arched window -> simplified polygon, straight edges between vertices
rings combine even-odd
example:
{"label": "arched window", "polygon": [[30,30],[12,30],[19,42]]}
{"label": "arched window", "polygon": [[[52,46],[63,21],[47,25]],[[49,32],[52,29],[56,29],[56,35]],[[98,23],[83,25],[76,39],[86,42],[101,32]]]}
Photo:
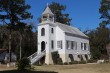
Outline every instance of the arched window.
{"label": "arched window", "polygon": [[41,30],[41,36],[45,36],[45,29],[43,27]]}
{"label": "arched window", "polygon": [[54,29],[52,27],[51,29],[51,33],[54,33]]}

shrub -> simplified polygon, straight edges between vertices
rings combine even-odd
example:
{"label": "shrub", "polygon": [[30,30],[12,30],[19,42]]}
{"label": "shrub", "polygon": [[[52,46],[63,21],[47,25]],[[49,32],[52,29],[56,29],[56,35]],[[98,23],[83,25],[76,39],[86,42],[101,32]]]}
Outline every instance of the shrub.
{"label": "shrub", "polygon": [[78,61],[73,61],[73,64],[78,64]]}
{"label": "shrub", "polygon": [[68,63],[66,62],[62,63],[65,65],[68,65]]}
{"label": "shrub", "polygon": [[62,63],[63,65],[62,60],[59,55],[58,52],[54,52],[50,53],[52,54],[53,63],[56,64],[62,65]]}
{"label": "shrub", "polygon": [[86,64],[86,61],[79,61],[79,64]]}
{"label": "shrub", "polygon": [[86,61],[89,63],[94,63],[96,61],[92,59],[90,59]]}
{"label": "shrub", "polygon": [[17,66],[18,68],[16,69],[21,70],[30,70],[31,68],[31,67],[29,59],[28,60],[25,56],[24,58],[20,59],[17,64]]}
{"label": "shrub", "polygon": [[63,65],[62,60],[61,58],[57,58],[57,64],[62,65]]}
{"label": "shrub", "polygon": [[74,64],[72,63],[74,62],[69,62],[70,65]]}

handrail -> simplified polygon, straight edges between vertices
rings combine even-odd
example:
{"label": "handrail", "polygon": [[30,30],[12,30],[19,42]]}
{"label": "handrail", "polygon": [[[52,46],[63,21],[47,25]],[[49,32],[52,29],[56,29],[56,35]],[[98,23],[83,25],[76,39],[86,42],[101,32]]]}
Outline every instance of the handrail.
{"label": "handrail", "polygon": [[[35,52],[34,54],[29,57],[29,59],[31,62],[31,64],[35,63],[37,61],[43,56],[44,56],[45,52],[45,50],[40,53],[37,53],[37,56]],[[34,55],[34,56],[33,57],[33,55]]]}
{"label": "handrail", "polygon": [[36,56],[38,56],[45,52],[45,50],[39,54],[40,53],[36,52],[28,57],[28,59],[31,59],[35,57]]}
{"label": "handrail", "polygon": [[35,53],[29,56],[28,59],[32,59],[35,55],[37,55],[38,52],[35,52]]}

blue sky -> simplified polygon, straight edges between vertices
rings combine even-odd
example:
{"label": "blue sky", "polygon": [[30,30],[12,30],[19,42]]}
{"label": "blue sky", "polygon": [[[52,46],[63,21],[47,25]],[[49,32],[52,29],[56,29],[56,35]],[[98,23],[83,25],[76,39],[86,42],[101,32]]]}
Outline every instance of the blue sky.
{"label": "blue sky", "polygon": [[34,23],[37,28],[37,24],[39,23],[37,19],[39,18],[37,17],[40,17],[47,3],[51,4],[52,1],[57,2],[61,4],[66,5],[66,7],[67,7],[65,12],[63,13],[67,13],[70,14],[70,18],[72,18],[71,25],[72,23],[72,26],[76,27],[82,30],[83,31],[90,29],[95,29],[97,26],[98,28],[98,26],[101,21],[99,18],[100,18],[99,10],[100,4],[100,0],[26,0],[26,3],[30,5],[31,7],[31,9],[29,10],[32,14],[33,15],[33,19],[30,21],[34,22]]}

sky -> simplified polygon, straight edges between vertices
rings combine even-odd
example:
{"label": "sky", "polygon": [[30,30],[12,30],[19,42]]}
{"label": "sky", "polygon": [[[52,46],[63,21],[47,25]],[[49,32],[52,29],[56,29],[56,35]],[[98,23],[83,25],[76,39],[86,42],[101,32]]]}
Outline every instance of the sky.
{"label": "sky", "polygon": [[100,0],[26,0],[26,3],[30,5],[31,7],[32,8],[28,11],[33,15],[33,19],[29,20],[32,22],[34,22],[34,26],[38,27],[36,26],[39,24],[38,19],[41,15],[43,11],[47,4],[47,3],[50,4],[53,2],[57,2],[61,4],[66,5],[67,8],[66,9],[64,12],[64,13],[68,13],[70,16],[71,19],[72,17],[71,26],[73,26],[78,28],[82,31],[84,31],[90,29],[95,29],[97,26],[98,28],[98,26],[101,21],[99,18],[100,18],[99,10],[100,6]]}

